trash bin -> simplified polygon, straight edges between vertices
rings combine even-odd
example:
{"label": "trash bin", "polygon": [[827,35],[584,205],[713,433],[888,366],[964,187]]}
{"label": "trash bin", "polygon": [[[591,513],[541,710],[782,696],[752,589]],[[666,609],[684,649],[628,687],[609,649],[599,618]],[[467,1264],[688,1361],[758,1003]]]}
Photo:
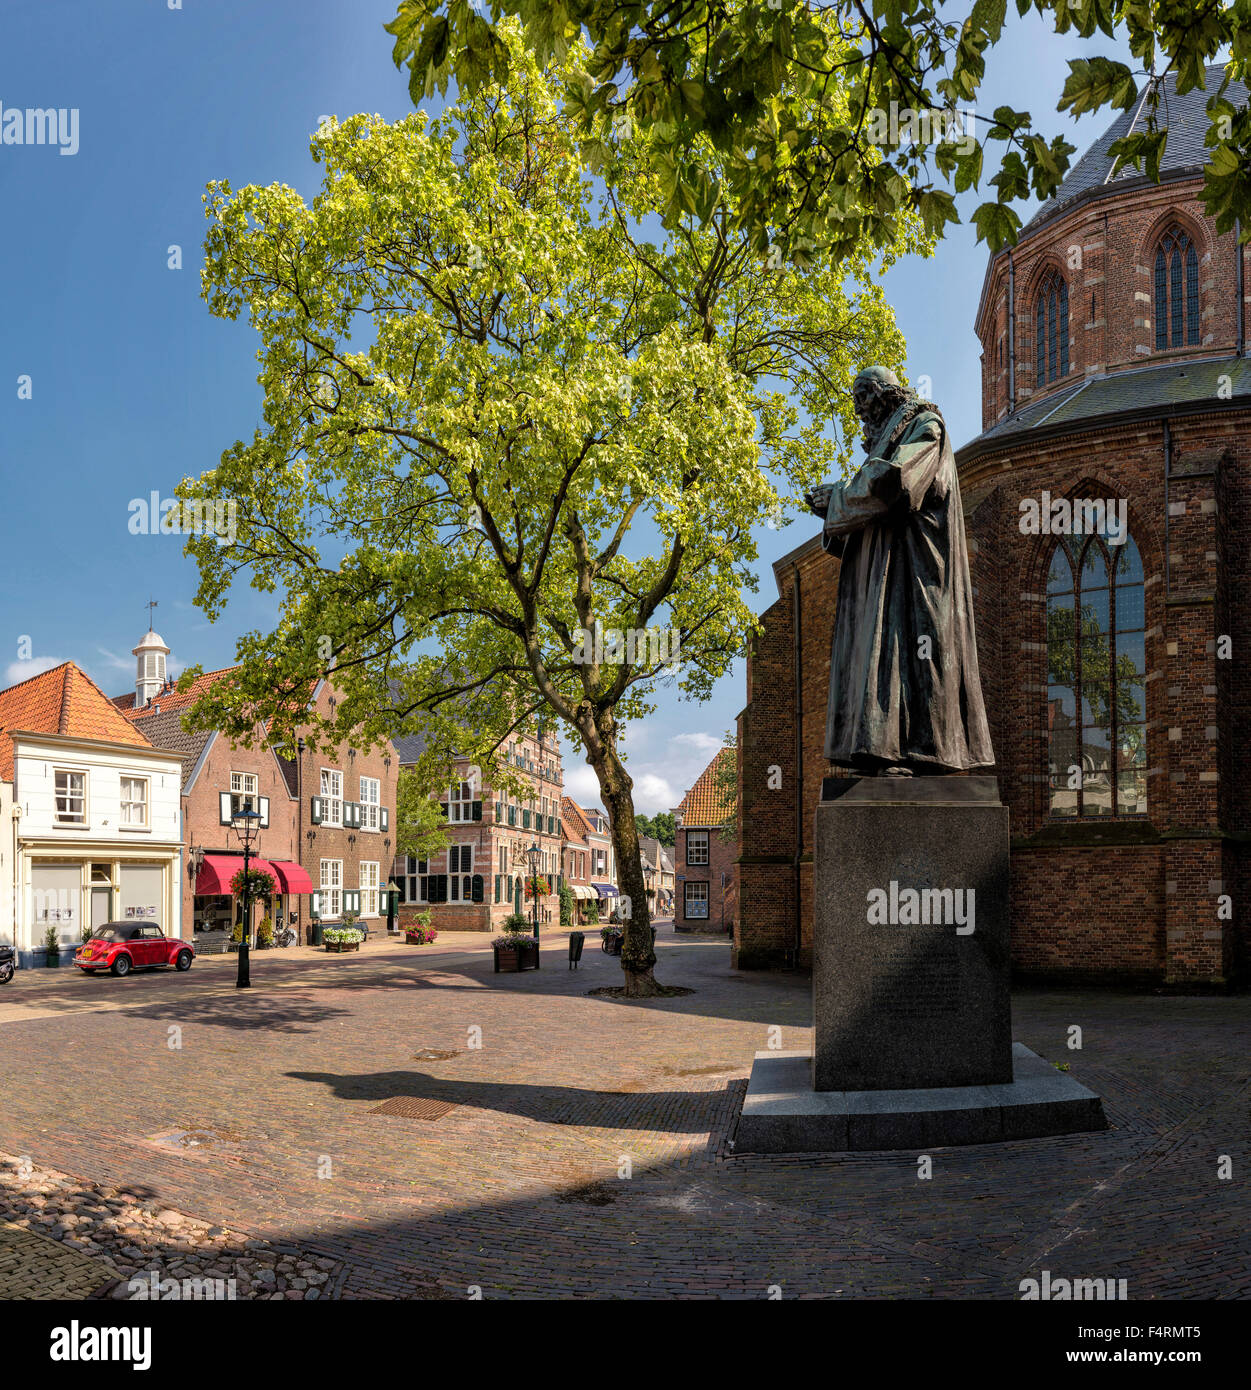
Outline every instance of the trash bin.
{"label": "trash bin", "polygon": [[571,932],[569,938],[569,969],[577,968],[583,949],[585,937],[584,932]]}
{"label": "trash bin", "polygon": [[310,924],[310,944],[315,947],[321,947],[323,944],[323,938],[322,934],[323,930],[321,919],[313,919]]}

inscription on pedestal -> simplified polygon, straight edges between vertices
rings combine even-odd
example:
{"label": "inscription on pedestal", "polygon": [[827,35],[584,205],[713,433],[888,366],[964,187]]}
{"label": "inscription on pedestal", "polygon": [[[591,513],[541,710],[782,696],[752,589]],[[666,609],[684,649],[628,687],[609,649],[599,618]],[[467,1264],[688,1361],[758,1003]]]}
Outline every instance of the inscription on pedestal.
{"label": "inscription on pedestal", "polygon": [[851,1091],[993,1084],[1012,1081],[1009,985],[1008,812],[998,801],[992,778],[863,779],[817,809],[814,953],[815,1089]]}

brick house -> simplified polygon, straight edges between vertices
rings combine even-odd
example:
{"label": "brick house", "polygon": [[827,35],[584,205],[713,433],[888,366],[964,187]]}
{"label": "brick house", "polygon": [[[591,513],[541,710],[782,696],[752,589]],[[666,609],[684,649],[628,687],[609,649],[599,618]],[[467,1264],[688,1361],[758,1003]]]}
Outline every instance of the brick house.
{"label": "brick house", "polygon": [[278,890],[270,899],[251,903],[252,926],[268,914],[277,926],[306,915],[308,888],[298,861],[295,805],[276,754],[265,740],[252,748],[236,747],[214,731],[188,732],[182,727],[183,714],[207,688],[236,668],[206,673],[183,693],[166,677],[165,662],[169,649],[151,629],[134,650],[137,662],[135,691],[113,699],[114,705],[150,740],[182,753],[181,801],[185,860],[180,888],[182,918],[199,951],[225,951],[231,928],[242,920],[243,900],[230,892],[230,881],[243,863],[242,849],[228,822],[237,809],[250,808],[261,816],[253,861],[272,875]]}
{"label": "brick house", "polygon": [[727,931],[735,924],[737,902],[735,874],[736,842],[723,833],[723,827],[735,809],[727,795],[724,780],[727,761],[736,757],[732,748],[721,748],[673,811],[677,825],[674,862],[676,892],[674,926],[677,931]]}
{"label": "brick house", "polygon": [[[513,770],[522,777],[528,790],[515,797],[483,785],[479,770],[466,758],[454,759],[451,780],[441,801],[449,847],[427,861],[398,855],[392,872],[400,890],[399,922],[406,923],[428,908],[437,929],[497,932],[512,912],[523,912],[529,920],[535,908],[529,850],[537,849],[538,911],[540,926],[559,922],[558,886],[562,867],[561,799],[563,782],[560,747],[555,734],[544,729],[539,736],[517,735],[510,740],[504,754]],[[426,745],[421,734],[398,738],[396,744],[400,766],[414,766]]]}
{"label": "brick house", "polygon": [[[209,686],[229,676],[235,667],[204,673],[183,693],[165,676],[164,662],[169,650],[151,630],[137,648],[136,691],[115,698],[113,704],[149,737],[162,737],[185,755],[182,794],[187,866],[182,898],[185,921],[193,922],[201,947],[221,948],[229,928],[242,917],[242,898],[232,894],[229,883],[242,864],[242,850],[228,821],[241,808],[250,808],[261,816],[254,864],[272,876],[277,892],[252,906],[252,925],[268,914],[277,926],[290,925],[305,944],[311,939],[313,921],[338,922],[345,910],[353,910],[372,929],[386,923],[386,871],[392,860],[396,765],[390,746],[364,753],[348,745],[312,753],[300,738],[288,758],[258,731],[259,742],[251,748],[235,745],[215,731],[191,733],[182,728],[183,715]],[[310,698],[310,705],[329,717],[336,697],[331,685],[320,680]]]}
{"label": "brick house", "polygon": [[[338,923],[346,910],[355,913],[372,931],[387,926],[387,873],[395,857],[394,821],[399,763],[395,747],[390,742],[366,751],[349,743],[314,751],[299,737],[295,749],[283,750],[279,760],[297,808],[296,831],[300,863],[311,881],[309,917],[324,924]],[[322,679],[313,691],[309,707],[331,719],[338,698],[332,684]],[[310,937],[307,923],[300,932],[302,941]]]}
{"label": "brick house", "polygon": [[[982,345],[983,433],[957,452],[971,561],[979,658],[1002,798],[1012,817],[1013,966],[1020,977],[1222,988],[1246,979],[1251,813],[1251,677],[1231,655],[1251,645],[1251,377],[1245,358],[1245,260],[1233,234],[1219,235],[1200,204],[1205,91],[1179,96],[1170,77],[1161,107],[1171,126],[1159,187],[1128,169],[1114,179],[1107,146],[1135,126],[1140,105],[1120,115],[1023,231],[1017,246],[990,257],[975,323]],[[741,918],[733,956],[740,967],[810,961],[812,821],[826,765],[822,748],[837,570],[815,536],[773,566],[778,592],[748,661],[748,699],[739,721]],[[1245,103],[1246,89],[1232,83],[1230,100]]]}
{"label": "brick house", "polygon": [[562,881],[570,888],[575,900],[574,925],[598,924],[599,915],[598,910],[599,896],[591,882],[591,849],[588,837],[591,827],[580,807],[567,796],[561,796],[562,855]]}
{"label": "brick house", "polygon": [[586,827],[584,832],[591,856],[591,885],[596,891],[598,902],[598,919],[606,922],[612,914],[619,895],[615,856],[608,817],[600,808],[577,806]]}
{"label": "brick house", "polygon": [[639,841],[644,860],[645,881],[648,886],[648,899],[649,911],[653,917],[663,917],[672,915],[674,908],[675,874],[672,853],[654,837],[639,836]]}

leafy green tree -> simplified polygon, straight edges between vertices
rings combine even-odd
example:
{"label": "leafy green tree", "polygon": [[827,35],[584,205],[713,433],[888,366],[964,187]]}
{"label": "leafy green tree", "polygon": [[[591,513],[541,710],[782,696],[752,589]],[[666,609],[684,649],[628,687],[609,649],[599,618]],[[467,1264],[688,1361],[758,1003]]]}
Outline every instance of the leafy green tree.
{"label": "leafy green tree", "polygon": [[572,927],[574,923],[574,897],[568,884],[562,882],[558,891],[560,923],[564,927]]}
{"label": "leafy green tree", "polygon": [[[704,699],[753,630],[754,527],[793,515],[807,486],[848,466],[858,433],[849,381],[865,361],[901,366],[905,347],[879,286],[880,268],[899,252],[929,249],[915,219],[905,219],[887,256],[865,246],[842,264],[817,255],[806,273],[760,261],[724,204],[655,238],[645,230],[662,199],[663,165],[642,139],[622,146],[592,184],[583,169],[577,124],[561,110],[560,94],[587,54],[573,49],[564,67],[542,71],[506,26],[511,55],[505,84],[463,96],[437,120],[418,113],[393,126],[367,115],[321,126],[311,147],[326,176],[311,205],[289,187],[210,185],[203,294],[218,317],[248,316],[260,339],[263,426],[224,452],[217,468],[180,486],[182,496],[226,498],[236,506],[233,542],[193,535],[187,544],[201,568],[197,603],[217,618],[237,577],[282,598],[278,627],[239,639],[240,669],[197,702],[194,718],[232,734],[251,700],[281,734],[370,744],[420,726],[431,748],[472,758],[484,786],[503,786],[510,739],[556,720],[595,772],[611,825],[621,890],[632,906],[622,956],[626,993],[641,997],[657,991],[630,778],[619,749],[623,724],[651,713],[661,684]],[[309,684],[332,670],[338,702],[326,717],[306,711]]]}
{"label": "leafy green tree", "polygon": [[[395,837],[397,854],[428,860],[442,851],[449,843],[445,827],[445,820],[439,804],[431,796],[432,786],[413,768],[405,767],[400,770],[397,782],[397,793]],[[446,786],[446,778],[440,778],[438,786]]]}
{"label": "leafy green tree", "polygon": [[671,812],[659,812],[650,819],[652,828],[649,834],[658,840],[660,844],[666,848],[672,849],[676,841],[676,830],[674,817]]}
{"label": "leafy green tree", "polygon": [[[972,213],[978,236],[994,249],[1016,240],[1021,221],[1012,205],[1033,193],[1044,199],[1059,186],[1075,148],[1060,136],[1048,141],[1034,129],[1031,114],[1003,105],[951,138],[946,121],[936,130],[929,112],[972,111],[984,77],[986,56],[1009,23],[1007,0],[971,0],[966,17],[930,0],[905,6],[896,0],[617,0],[492,0],[490,14],[521,17],[528,47],[543,61],[563,54],[577,33],[586,35],[592,48],[572,75],[567,100],[592,159],[602,156],[621,130],[641,131],[654,143],[669,227],[693,213],[706,222],[727,198],[762,256],[774,245],[800,260],[816,246],[840,257],[865,243],[892,244],[902,210],[912,208],[935,234],[957,219],[953,196],[986,181],[995,192]],[[1016,13],[1050,16],[1056,33],[1126,38],[1141,75],[1175,72],[1181,93],[1204,85],[1204,65],[1231,51],[1226,76],[1246,80],[1251,49],[1251,7],[1243,0],[1015,0]],[[464,0],[401,0],[391,31],[396,65],[408,65],[414,102],[455,80],[467,93],[506,81],[514,57],[498,26]],[[1224,233],[1240,218],[1251,236],[1251,114],[1228,99],[1224,81],[1208,100],[1206,210]],[[1056,109],[1073,113],[1128,108],[1140,99],[1135,73],[1121,62],[1090,55],[1073,61]],[[1158,127],[1159,87],[1152,87],[1135,133],[1113,146],[1119,167],[1129,161],[1157,180],[1167,133]],[[893,131],[887,118],[893,104],[918,118]]]}

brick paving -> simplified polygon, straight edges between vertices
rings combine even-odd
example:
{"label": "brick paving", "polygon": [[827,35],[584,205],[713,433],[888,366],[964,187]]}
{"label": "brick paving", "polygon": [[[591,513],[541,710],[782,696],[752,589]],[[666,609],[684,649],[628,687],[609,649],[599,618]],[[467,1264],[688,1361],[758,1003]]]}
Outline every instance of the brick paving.
{"label": "brick paving", "polygon": [[[1125,1277],[1131,1298],[1251,1297],[1251,1201],[1248,1197],[1251,1000],[1054,991],[1014,996],[1014,1036],[1101,1092],[1112,1128],[1107,1133],[934,1151],[932,1178],[918,1177],[918,1154],[735,1156],[732,1132],[755,1049],[811,1045],[809,983],[801,976],[732,972],[727,943],[680,937],[661,929],[659,976],[696,994],[633,1005],[587,996],[621,974],[590,936],[580,971],[567,971],[563,934],[545,933],[542,971],[495,976],[484,936],[445,933],[433,949],[372,942],[357,956],[275,951],[255,957],[252,992],[233,990],[234,958],[202,959],[188,975],[137,975],[122,981],[26,971],[0,993],[0,1045],[9,1061],[0,1148],[103,1189],[143,1189],[152,1203],[315,1259],[337,1270],[328,1296],[345,1298],[482,1297],[763,1297],[777,1284],[785,1297],[1015,1298],[1023,1277]],[[397,1097],[452,1105],[429,1121],[376,1110]],[[1065,1045],[1072,1024],[1083,1028],[1083,1050]]]}
{"label": "brick paving", "polygon": [[0,1299],[82,1299],[96,1296],[116,1280],[116,1273],[108,1264],[67,1247],[58,1241],[23,1228],[15,1223],[0,1219]]}

